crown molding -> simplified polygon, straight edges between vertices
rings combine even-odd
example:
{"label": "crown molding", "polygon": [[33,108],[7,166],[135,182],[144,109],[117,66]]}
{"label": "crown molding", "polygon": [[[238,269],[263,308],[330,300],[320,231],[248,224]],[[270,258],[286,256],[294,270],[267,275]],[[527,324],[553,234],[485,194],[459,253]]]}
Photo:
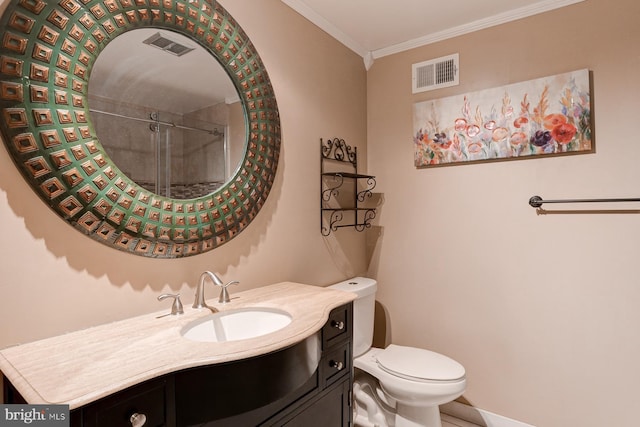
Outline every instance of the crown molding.
{"label": "crown molding", "polygon": [[374,60],[386,56],[459,36],[510,22],[571,5],[586,0],[545,0],[534,4],[495,15],[484,19],[478,20],[442,31],[430,34],[385,48],[372,51],[371,53]]}
{"label": "crown molding", "polygon": [[284,3],[327,33],[360,56],[364,58],[368,56],[370,52],[356,41],[351,38],[308,6],[303,0],[280,0]]}
{"label": "crown molding", "polygon": [[294,10],[363,58],[366,69],[369,70],[375,59],[423,46],[517,20],[575,4],[586,0],[544,0],[531,5],[512,10],[445,30],[433,33],[414,39],[387,47],[371,51],[368,50],[313,10],[302,0],[280,0]]}

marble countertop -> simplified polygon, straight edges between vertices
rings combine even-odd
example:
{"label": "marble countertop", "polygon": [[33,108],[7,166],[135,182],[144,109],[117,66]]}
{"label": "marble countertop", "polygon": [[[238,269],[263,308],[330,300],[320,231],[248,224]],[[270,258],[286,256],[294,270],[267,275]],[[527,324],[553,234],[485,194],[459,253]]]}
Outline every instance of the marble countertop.
{"label": "marble countertop", "polygon": [[222,311],[248,307],[268,307],[284,310],[292,316],[292,322],[282,329],[264,336],[243,340],[218,343],[193,342],[182,337],[180,331],[187,323],[211,313],[208,309],[192,309],[190,303],[185,303],[184,315],[157,317],[169,313],[170,304],[161,311],[69,333],[0,350],[0,370],[30,404],[67,404],[74,409],[131,386],[162,375],[188,368],[249,358],[278,350],[299,342],[319,331],[326,322],[331,310],[355,299],[355,294],[332,289],[289,282],[284,282],[243,292],[231,293],[232,301],[224,305],[217,303],[217,299],[208,300],[207,304]]}

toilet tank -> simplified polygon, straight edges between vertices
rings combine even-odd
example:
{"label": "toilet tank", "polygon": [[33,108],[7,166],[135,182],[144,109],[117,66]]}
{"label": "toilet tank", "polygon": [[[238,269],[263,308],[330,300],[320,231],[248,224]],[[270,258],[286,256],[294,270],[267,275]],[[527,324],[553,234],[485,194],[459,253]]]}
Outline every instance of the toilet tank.
{"label": "toilet tank", "polygon": [[354,344],[353,348],[354,354],[354,358],[359,356],[371,348],[373,339],[375,300],[375,296],[377,288],[377,282],[373,279],[360,277],[356,277],[330,286],[328,288],[341,290],[356,293],[357,297],[353,304],[354,309],[353,314],[353,334]]}

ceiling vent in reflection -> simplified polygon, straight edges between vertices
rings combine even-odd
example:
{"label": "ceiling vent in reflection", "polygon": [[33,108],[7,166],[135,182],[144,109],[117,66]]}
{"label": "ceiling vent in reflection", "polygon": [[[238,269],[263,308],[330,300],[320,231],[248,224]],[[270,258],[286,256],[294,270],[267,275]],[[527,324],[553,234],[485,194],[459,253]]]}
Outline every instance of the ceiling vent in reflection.
{"label": "ceiling vent in reflection", "polygon": [[176,56],[181,56],[195,49],[195,48],[186,46],[168,38],[160,33],[157,33],[143,41],[143,43],[153,46]]}
{"label": "ceiling vent in reflection", "polygon": [[417,93],[457,85],[459,84],[459,55],[458,53],[447,56],[438,58],[431,60],[418,63],[412,65],[412,93]]}

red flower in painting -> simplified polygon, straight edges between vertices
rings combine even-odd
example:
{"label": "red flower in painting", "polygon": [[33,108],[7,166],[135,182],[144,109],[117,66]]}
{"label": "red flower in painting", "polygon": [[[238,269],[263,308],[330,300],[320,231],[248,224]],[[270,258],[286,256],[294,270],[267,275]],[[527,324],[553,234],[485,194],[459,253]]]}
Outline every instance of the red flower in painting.
{"label": "red flower in painting", "polygon": [[520,128],[525,125],[529,122],[528,118],[524,117],[518,117],[518,118],[514,120],[514,125],[516,128]]}
{"label": "red flower in painting", "polygon": [[459,118],[455,120],[454,129],[459,132],[461,132],[465,130],[467,126],[467,121],[463,118]]}
{"label": "red flower in painting", "polygon": [[567,118],[563,114],[553,113],[555,114],[550,114],[544,117],[543,122],[544,120],[544,127],[549,130],[553,129],[559,125],[566,123],[567,123]]}
{"label": "red flower in painting", "polygon": [[500,127],[493,130],[492,137],[493,141],[498,142],[502,140],[503,140],[509,136],[509,133],[507,129],[503,127]]}
{"label": "red flower in painting", "polygon": [[577,131],[576,127],[570,123],[561,123],[553,128],[551,131],[551,134],[554,140],[561,144],[568,144],[574,137]]}
{"label": "red flower in painting", "polygon": [[526,142],[527,140],[525,133],[521,132],[515,132],[511,135],[510,140],[510,144],[515,147],[520,145]]}
{"label": "red flower in painting", "polygon": [[467,135],[472,138],[476,136],[480,133],[480,129],[478,125],[472,124],[474,125],[471,125],[467,126],[466,131]]}
{"label": "red flower in painting", "polygon": [[468,144],[467,148],[470,153],[476,154],[481,152],[482,150],[482,145],[478,142],[473,142],[469,144]]}

